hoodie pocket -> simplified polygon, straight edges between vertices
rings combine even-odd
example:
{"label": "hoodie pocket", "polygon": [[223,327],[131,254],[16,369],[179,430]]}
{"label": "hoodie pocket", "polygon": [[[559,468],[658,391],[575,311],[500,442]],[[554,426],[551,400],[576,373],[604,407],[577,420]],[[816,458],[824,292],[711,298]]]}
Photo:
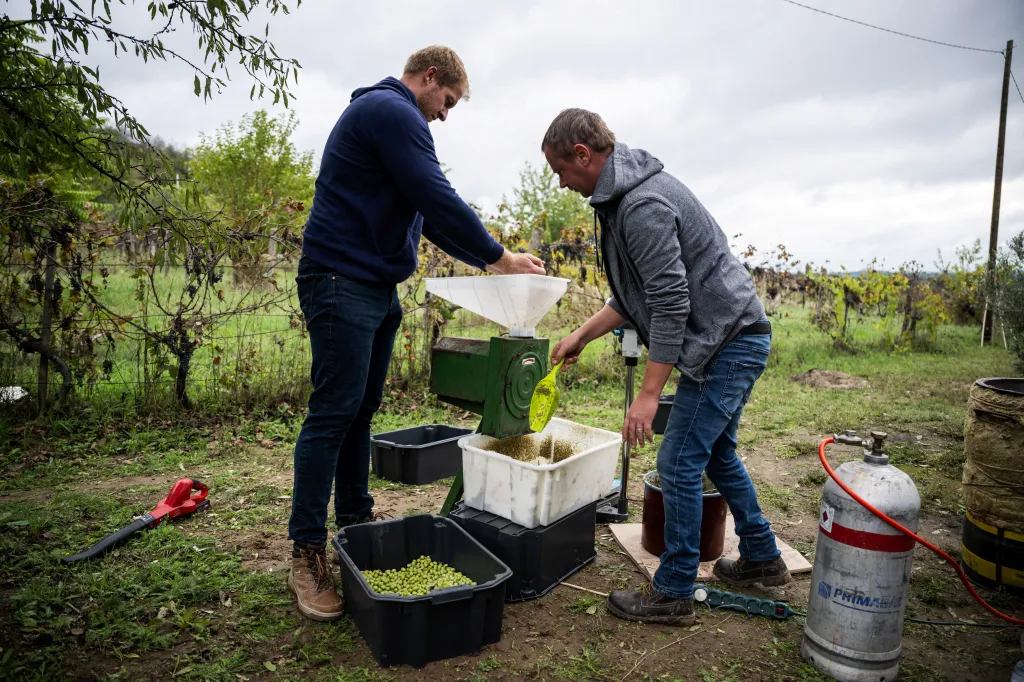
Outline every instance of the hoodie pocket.
{"label": "hoodie pocket", "polygon": [[408,253],[412,247],[414,229],[410,228],[405,231],[404,238],[400,243],[398,239],[389,240],[390,243],[382,245],[376,233],[372,235],[373,242],[380,259],[385,262],[400,258]]}
{"label": "hoodie pocket", "polygon": [[727,253],[723,253],[718,258],[708,273],[701,281],[701,287],[726,304],[734,305],[738,299],[739,292],[749,287],[750,283],[750,274]]}

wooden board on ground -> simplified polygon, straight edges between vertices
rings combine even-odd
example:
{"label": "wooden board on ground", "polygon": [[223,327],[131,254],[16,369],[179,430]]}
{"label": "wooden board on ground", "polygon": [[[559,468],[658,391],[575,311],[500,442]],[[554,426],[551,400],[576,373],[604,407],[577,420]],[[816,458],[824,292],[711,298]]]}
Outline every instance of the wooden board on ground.
{"label": "wooden board on ground", "polygon": [[[618,543],[622,547],[633,562],[651,579],[660,564],[659,557],[647,552],[641,545],[641,523],[623,524],[612,524],[608,527]],[[782,553],[783,558],[791,574],[810,573],[813,567],[804,556],[777,537],[776,542]],[[723,556],[735,559],[739,557],[738,544],[739,540],[735,533],[733,518],[730,513],[726,520],[726,529]],[[713,561],[700,563],[697,579],[698,582],[713,581]]]}

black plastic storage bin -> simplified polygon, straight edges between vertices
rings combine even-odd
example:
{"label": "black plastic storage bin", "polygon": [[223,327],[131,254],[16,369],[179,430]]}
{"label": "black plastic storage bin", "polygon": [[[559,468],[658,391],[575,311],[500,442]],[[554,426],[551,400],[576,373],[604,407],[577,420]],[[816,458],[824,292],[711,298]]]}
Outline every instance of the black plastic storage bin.
{"label": "black plastic storage bin", "polygon": [[379,478],[414,485],[422,485],[453,476],[461,470],[462,454],[457,442],[459,438],[473,433],[473,429],[437,424],[432,424],[377,434],[371,436],[371,458],[373,474]]}
{"label": "black plastic storage bin", "polygon": [[541,597],[562,581],[592,561],[596,556],[595,541],[597,501],[546,526],[529,529],[494,514],[471,508],[460,502],[451,510],[450,517],[485,547],[512,569],[512,576],[506,585],[505,598],[507,602],[518,602]]}
{"label": "black plastic storage bin", "polygon": [[[452,520],[440,516],[421,514],[398,519],[353,525],[341,529],[332,541],[341,559],[342,587],[346,610],[352,617],[378,663],[384,667],[401,664],[419,667],[427,663],[473,652],[500,639],[504,604],[505,584],[512,574],[510,569]],[[360,570],[400,569],[423,554],[447,564],[475,581],[478,585],[447,588],[421,597],[402,597],[378,594],[370,588]]]}
{"label": "black plastic storage bin", "polygon": [[664,434],[669,416],[674,402],[675,396],[673,393],[660,396],[657,410],[652,422],[652,432],[659,435]]}

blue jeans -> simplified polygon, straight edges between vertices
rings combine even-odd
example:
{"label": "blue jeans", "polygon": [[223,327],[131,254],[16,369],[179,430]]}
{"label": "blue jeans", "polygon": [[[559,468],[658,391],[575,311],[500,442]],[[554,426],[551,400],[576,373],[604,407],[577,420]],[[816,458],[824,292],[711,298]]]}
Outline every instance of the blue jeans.
{"label": "blue jeans", "polygon": [[368,490],[370,458],[370,423],[381,403],[394,340],[402,318],[402,312],[395,287],[375,287],[349,280],[304,256],[299,261],[296,281],[300,306],[306,322],[312,355],[311,378],[313,389],[309,397],[308,410],[295,446],[292,509],[289,524],[289,538],[299,545],[317,545],[327,540],[326,522],[333,481],[335,491],[334,505],[337,522],[341,525],[359,520],[370,513],[374,501]]}
{"label": "blue jeans", "polygon": [[661,563],[653,578],[654,588],[670,597],[685,599],[691,598],[699,566],[700,529],[702,510],[702,474],[705,470],[717,489],[725,498],[734,518],[741,557],[749,561],[769,561],[780,556],[770,524],[762,515],[753,483],[736,452],[737,434],[741,414],[756,381],[765,370],[772,337],[765,335],[742,335],[729,343],[712,359],[700,384],[682,376],[657,457],[657,467],[662,487],[666,520],[664,531],[666,550],[660,558]]}

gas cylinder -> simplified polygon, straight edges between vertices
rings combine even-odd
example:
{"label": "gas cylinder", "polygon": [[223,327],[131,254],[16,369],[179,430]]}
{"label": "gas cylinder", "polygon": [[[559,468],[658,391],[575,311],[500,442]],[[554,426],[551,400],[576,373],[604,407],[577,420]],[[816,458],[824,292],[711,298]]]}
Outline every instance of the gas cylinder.
{"label": "gas cylinder", "polygon": [[[819,517],[819,527],[801,655],[818,669],[842,682],[886,682],[896,679],[901,655],[901,638],[915,543],[912,538],[898,531],[851,498],[830,477],[824,488]],[[834,471],[851,489],[879,510],[912,531],[917,532],[921,498],[910,476],[890,465],[883,449],[886,433],[872,432],[871,449],[865,447],[862,460],[844,463]],[[837,443],[867,445],[854,431],[835,436]]]}

